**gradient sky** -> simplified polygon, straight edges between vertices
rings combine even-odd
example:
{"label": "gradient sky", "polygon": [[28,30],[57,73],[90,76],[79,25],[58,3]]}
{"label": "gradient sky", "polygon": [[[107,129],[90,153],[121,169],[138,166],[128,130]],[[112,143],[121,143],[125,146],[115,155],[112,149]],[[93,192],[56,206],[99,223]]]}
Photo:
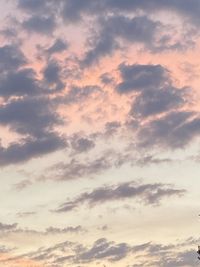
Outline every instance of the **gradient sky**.
{"label": "gradient sky", "polygon": [[0,192],[0,267],[114,267],[198,267],[196,251],[200,241],[199,197],[200,155],[200,74],[199,56],[200,52],[200,0],[1,0],[0,37],[0,163],[1,169]]}

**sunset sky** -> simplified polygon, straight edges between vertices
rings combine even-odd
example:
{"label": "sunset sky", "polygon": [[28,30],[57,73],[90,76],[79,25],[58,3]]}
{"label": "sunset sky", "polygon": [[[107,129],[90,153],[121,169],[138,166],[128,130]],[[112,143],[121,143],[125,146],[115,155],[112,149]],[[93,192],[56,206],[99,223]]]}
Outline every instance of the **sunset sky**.
{"label": "sunset sky", "polygon": [[0,35],[0,155],[1,176],[0,185],[0,267],[195,267],[199,264],[196,253],[200,238],[200,134],[200,0],[1,0]]}

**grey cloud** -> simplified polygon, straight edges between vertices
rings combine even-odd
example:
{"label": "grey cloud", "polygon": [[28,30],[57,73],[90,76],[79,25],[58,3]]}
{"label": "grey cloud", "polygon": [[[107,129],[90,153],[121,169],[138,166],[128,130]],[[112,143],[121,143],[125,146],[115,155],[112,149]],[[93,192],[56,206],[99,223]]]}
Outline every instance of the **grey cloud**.
{"label": "grey cloud", "polygon": [[195,251],[191,250],[191,245],[194,246],[198,241],[189,242],[177,243],[165,245],[151,242],[144,243],[132,246],[127,243],[118,243],[110,241],[105,238],[100,238],[94,242],[91,246],[85,246],[85,245],[67,241],[53,245],[49,247],[43,247],[31,252],[7,259],[3,262],[9,263],[8,262],[12,263],[18,259],[30,259],[53,266],[59,267],[65,264],[81,264],[94,263],[96,264],[115,263],[124,259],[127,259],[128,256],[133,256],[135,264],[131,265],[125,265],[128,267],[148,267],[152,266],[171,267],[177,266],[182,267],[186,266],[190,267],[197,266],[196,253]]}
{"label": "grey cloud", "polygon": [[198,137],[200,132],[200,119],[199,115],[193,112],[179,111],[174,111],[160,118],[152,120],[153,121],[148,122],[141,127],[138,132],[137,138],[138,142],[141,147],[146,147],[157,146],[163,148],[169,148],[173,149],[178,148],[182,148],[186,145],[190,143],[193,139]]}
{"label": "grey cloud", "polygon": [[41,156],[55,151],[66,147],[66,142],[64,138],[54,131],[54,127],[62,123],[61,119],[57,113],[55,104],[47,97],[25,97],[14,100],[9,101],[2,106],[0,112],[0,125],[9,127],[9,129],[22,135],[21,139],[19,141],[10,143],[7,147],[0,146],[0,165],[5,166],[11,164],[17,164],[22,163],[33,158]]}
{"label": "grey cloud", "polygon": [[82,66],[87,67],[93,64],[98,63],[101,58],[105,56],[110,55],[119,47],[118,43],[114,40],[111,34],[105,30],[105,31],[98,36],[95,36],[93,39],[95,40],[92,48],[86,52],[86,54],[82,62],[81,63]]}
{"label": "grey cloud", "polygon": [[106,85],[111,84],[114,82],[114,78],[110,75],[112,74],[107,73],[103,73],[100,77],[101,82]]}
{"label": "grey cloud", "polygon": [[184,18],[188,18],[191,22],[195,23],[199,23],[199,19],[200,5],[198,0],[190,0],[192,1],[184,0],[175,0],[172,2],[167,1],[152,0],[154,1],[138,0],[104,0],[100,2],[97,0],[90,1],[92,0],[83,1],[79,0],[68,0],[65,4],[63,8],[63,14],[65,18],[72,22],[77,21],[81,19],[83,15],[88,14],[92,15],[96,14],[97,15],[102,11],[106,13],[111,12],[126,12],[131,13],[139,11],[144,11],[148,13],[150,12],[154,14],[160,11],[170,11],[174,12],[178,15],[180,15]]}
{"label": "grey cloud", "polygon": [[39,136],[47,130],[51,130],[54,125],[61,123],[61,119],[58,116],[55,111],[55,107],[48,98],[43,97],[35,98],[31,98],[27,97],[22,99],[14,100],[2,106],[0,113],[0,125],[7,125],[13,130],[19,133],[24,134],[29,134],[33,136]]}
{"label": "grey cloud", "polygon": [[185,190],[175,189],[171,186],[163,184],[137,184],[134,182],[129,182],[121,184],[114,186],[106,186],[95,189],[89,193],[84,193],[79,196],[73,200],[64,203],[59,206],[54,212],[67,212],[75,209],[81,206],[82,204],[87,203],[90,207],[100,204],[113,201],[117,201],[129,199],[140,199],[144,204],[148,205],[152,205],[159,204],[162,199],[166,197],[173,196],[181,196],[185,194]]}
{"label": "grey cloud", "polygon": [[196,251],[192,250],[187,250],[183,252],[179,252],[176,256],[177,257],[169,257],[171,256],[164,258],[166,259],[161,259],[160,262],[157,262],[161,265],[158,265],[163,267],[186,266],[191,266],[189,267],[195,266],[193,267],[197,266]]}
{"label": "grey cloud", "polygon": [[147,90],[143,90],[141,94],[138,96],[136,98],[132,105],[131,112],[130,110],[130,115],[134,117],[137,116],[141,117],[145,117],[153,115],[172,110],[172,109],[176,109],[182,106],[186,103],[187,91],[185,88],[178,89],[178,88],[171,87],[169,86],[170,87],[159,88]]}
{"label": "grey cloud", "polygon": [[[198,262],[196,254],[196,251],[192,250],[190,244],[184,243],[186,244],[174,244],[166,245],[149,243],[146,247],[144,247],[144,259],[139,261],[138,260],[138,264],[133,264],[132,267],[143,267],[141,266],[148,267],[152,266],[171,267],[177,266],[182,267],[186,266],[190,267],[197,266],[197,262]],[[189,245],[189,248],[186,246]],[[195,245],[193,242],[193,246]],[[130,267],[132,266],[128,266],[126,267]],[[181,252],[180,250],[181,247]]]}
{"label": "grey cloud", "polygon": [[47,83],[47,85],[51,87],[50,89],[53,90],[60,90],[64,89],[65,85],[62,80],[61,74],[62,70],[62,69],[58,63],[58,62],[54,60],[50,60],[52,61],[47,62],[47,64],[43,71],[44,78]]}
{"label": "grey cloud", "polygon": [[27,61],[23,53],[22,53],[17,45],[5,45],[0,47],[0,68],[1,72],[7,71],[10,70],[15,70],[24,65],[28,62]]}
{"label": "grey cloud", "polygon": [[81,264],[90,263],[98,261],[105,261],[114,262],[119,261],[127,257],[131,251],[132,250],[131,246],[125,243],[117,243],[108,241],[105,237],[100,239],[96,240],[93,245],[89,248],[82,246],[77,246],[76,253],[71,255],[59,257],[58,256],[54,262],[54,263],[59,264],[63,264],[66,262],[72,262],[76,264]]}
{"label": "grey cloud", "polygon": [[17,223],[11,224],[6,224],[0,223],[0,231],[10,231],[11,229],[11,231],[16,229],[17,227]]}
{"label": "grey cloud", "polygon": [[110,121],[112,122],[107,122],[105,125],[105,130],[104,134],[106,137],[111,136],[115,134],[116,134],[116,133],[120,128],[121,127],[121,123],[118,121]]}
{"label": "grey cloud", "polygon": [[91,177],[92,175],[96,175],[110,168],[113,166],[113,162],[112,157],[110,153],[105,153],[104,155],[93,159],[94,160],[87,160],[82,162],[74,158],[73,157],[69,163],[59,163],[53,166],[49,171],[51,171],[55,172],[54,176],[61,180],[65,180],[78,179],[85,177]]}
{"label": "grey cloud", "polygon": [[104,238],[97,240],[93,245],[93,247],[82,253],[78,256],[78,261],[83,262],[91,262],[97,260],[107,260],[113,262],[115,261],[119,261],[127,256],[131,250],[131,247],[126,244],[127,243],[122,243],[116,244],[112,242],[108,242],[105,238]]}
{"label": "grey cloud", "polygon": [[75,153],[81,153],[89,151],[95,147],[95,144],[93,140],[83,136],[82,138],[81,135],[74,135],[73,137],[72,135],[70,142],[71,146]]}
{"label": "grey cloud", "polygon": [[66,143],[64,139],[55,133],[51,132],[47,132],[49,133],[43,133],[43,136],[42,136],[35,138],[25,138],[19,143],[12,143],[7,147],[0,147],[0,166],[7,166],[11,164],[17,164],[22,163],[34,158],[43,156],[43,155],[51,153],[55,151],[60,150],[66,147]]}
{"label": "grey cloud", "polygon": [[188,2],[188,0],[174,0],[173,2],[169,2],[156,0],[151,1],[141,0],[104,0],[100,1],[96,0],[87,0],[83,1],[79,0],[70,0],[66,1],[62,0],[58,1],[49,0],[48,2],[40,0],[18,0],[18,7],[23,10],[30,13],[37,12],[43,13],[47,12],[51,14],[53,11],[57,13],[62,16],[64,20],[74,23],[78,22],[83,19],[85,15],[98,16],[103,14],[105,18],[105,16],[111,13],[126,13],[137,14],[139,10],[149,14],[156,14],[161,11],[168,12],[173,12],[178,15],[182,17],[183,20],[188,19],[192,24],[199,25],[199,17],[200,5],[198,0],[192,0]]}
{"label": "grey cloud", "polygon": [[68,45],[69,46],[67,42],[66,42],[61,39],[56,39],[54,43],[48,48],[47,47],[46,52],[50,55],[62,52],[68,49]]}
{"label": "grey cloud", "polygon": [[119,0],[115,1],[115,0],[107,0],[103,3],[108,7],[120,10],[129,11],[143,10],[147,12],[154,12],[154,13],[161,10],[164,11],[173,11],[178,14],[182,15],[183,17],[187,16],[193,23],[199,22],[199,18],[198,13],[200,10],[200,4],[198,0],[194,0],[190,1],[186,0],[176,0],[172,2],[168,2],[156,0],[151,1],[141,0],[134,0],[136,1],[127,0],[123,1]]}
{"label": "grey cloud", "polygon": [[160,65],[141,65],[139,64],[127,65],[123,63],[119,67],[120,75],[121,73],[122,82],[118,84],[117,89],[118,93],[125,93],[141,91],[151,88],[163,87],[164,85],[168,85],[170,81],[169,71]]}
{"label": "grey cloud", "polygon": [[39,82],[36,77],[36,73],[31,69],[21,69],[17,71],[9,71],[0,75],[0,96],[6,97],[15,96],[22,96],[40,94],[41,92]]}
{"label": "grey cloud", "polygon": [[110,55],[118,48],[120,48],[119,39],[120,38],[124,39],[129,42],[134,43],[139,43],[150,48],[154,46],[154,41],[155,43],[154,37],[157,32],[161,27],[161,23],[153,21],[145,16],[131,18],[123,16],[119,16],[115,16],[109,17],[105,20],[102,20],[99,22],[101,26],[99,32],[94,34],[95,35],[89,38],[90,42],[89,43],[92,48],[87,51],[84,59],[82,63],[84,67],[85,66],[89,66],[93,64],[98,62],[103,56]]}
{"label": "grey cloud", "polygon": [[85,231],[80,225],[75,227],[70,226],[65,228],[49,227],[46,229],[45,234],[59,234],[74,233],[81,233]]}
{"label": "grey cloud", "polygon": [[[132,166],[139,166],[141,167],[154,164],[172,163],[174,161],[167,158],[160,157],[156,155],[146,154],[142,153],[142,155],[135,156],[130,148],[131,144],[129,146],[129,151],[122,153],[111,150],[104,151],[102,154],[91,158],[79,159],[76,152],[73,153],[77,156],[73,157],[68,163],[61,162],[57,164],[46,170],[48,174],[42,179],[49,179],[49,177],[54,177],[55,179],[62,180],[80,179],[94,177],[101,173],[106,171],[113,167],[118,168],[125,164],[129,164]],[[106,132],[105,138],[112,136],[113,132]],[[102,137],[102,135],[99,136]]]}
{"label": "grey cloud", "polygon": [[29,12],[37,12],[46,7],[46,1],[40,0],[18,0],[18,6],[19,8]]}
{"label": "grey cloud", "polygon": [[71,87],[64,97],[59,98],[58,96],[57,101],[58,103],[71,104],[75,104],[83,102],[89,98],[91,97],[95,97],[98,94],[103,93],[102,89],[99,86],[95,85],[90,85],[81,87],[77,86],[71,86]]}
{"label": "grey cloud", "polygon": [[[10,224],[6,224],[0,223],[0,235],[3,236],[14,233],[17,234],[23,234],[42,235],[44,236],[49,235],[57,235],[76,234],[82,234],[86,232],[86,230],[81,226],[80,225],[76,226],[69,226],[64,228],[60,228],[51,226],[47,228],[43,231],[38,231],[33,229],[25,228],[20,228],[17,223]],[[21,218],[30,217],[28,216],[36,215],[36,212],[21,212],[17,213],[17,216]]]}
{"label": "grey cloud", "polygon": [[54,18],[52,15],[51,17],[34,15],[35,16],[33,16],[26,20],[22,23],[23,28],[29,32],[34,33],[50,35],[52,34],[56,27],[56,23]]}
{"label": "grey cloud", "polygon": [[85,1],[77,0],[73,1],[69,0],[70,1],[63,1],[62,11],[62,15],[64,19],[65,20],[73,23],[76,22],[80,21],[82,18],[82,14],[86,12],[87,13],[94,11],[94,15],[98,9],[99,10],[101,3],[98,2],[100,1],[93,0],[95,1],[89,0]]}
{"label": "grey cloud", "polygon": [[[39,248],[38,250],[24,254],[8,259],[7,261],[14,261],[17,259],[23,258],[27,258],[32,259],[38,261],[49,260],[47,261],[52,263],[51,264],[55,263],[55,259],[58,258],[59,258],[58,253],[62,253],[62,254],[68,250],[72,249],[72,248],[76,250],[77,243],[66,241],[65,242],[59,243],[46,248],[47,247]],[[72,257],[68,258],[71,259],[71,258]]]}

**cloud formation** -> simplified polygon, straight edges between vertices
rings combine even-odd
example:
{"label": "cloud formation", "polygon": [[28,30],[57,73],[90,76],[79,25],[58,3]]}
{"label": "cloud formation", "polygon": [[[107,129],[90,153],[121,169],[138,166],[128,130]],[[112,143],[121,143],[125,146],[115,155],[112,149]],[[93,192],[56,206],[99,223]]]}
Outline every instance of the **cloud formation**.
{"label": "cloud formation", "polygon": [[125,200],[128,199],[138,199],[142,202],[147,205],[155,205],[159,204],[162,199],[166,197],[173,196],[180,196],[184,194],[186,190],[175,189],[169,185],[159,184],[143,184],[139,185],[134,182],[129,182],[113,186],[106,186],[99,188],[95,189],[87,194],[87,192],[82,194],[76,198],[66,202],[60,205],[55,211],[59,213],[62,212],[68,212],[73,210],[81,206],[82,204],[87,203],[91,207],[108,202]]}

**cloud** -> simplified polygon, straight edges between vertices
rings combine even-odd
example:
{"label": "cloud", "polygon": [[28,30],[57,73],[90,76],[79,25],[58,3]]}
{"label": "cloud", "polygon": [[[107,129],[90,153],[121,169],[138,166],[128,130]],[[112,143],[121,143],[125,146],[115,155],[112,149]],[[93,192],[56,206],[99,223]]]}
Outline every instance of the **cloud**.
{"label": "cloud", "polygon": [[16,229],[17,227],[17,223],[11,224],[6,224],[0,223],[0,231],[11,231]]}
{"label": "cloud", "polygon": [[189,2],[186,0],[176,0],[172,2],[168,2],[156,0],[151,1],[151,2],[145,0],[137,1],[139,0],[134,1],[128,0],[124,1],[118,0],[117,1],[113,0],[109,0],[104,2],[107,7],[110,8],[119,10],[117,11],[121,11],[123,10],[127,12],[131,11],[142,10],[147,12],[151,12],[150,11],[155,13],[161,10],[162,11],[172,11],[183,16],[183,18],[187,17],[188,18],[194,23],[198,23],[199,22],[199,18],[198,13],[200,10],[200,5],[198,0],[193,0]]}
{"label": "cloud", "polygon": [[161,22],[154,21],[145,16],[141,16],[130,18],[128,17],[115,15],[99,21],[100,27],[100,31],[95,32],[94,36],[90,37],[90,42],[89,43],[91,47],[86,53],[85,57],[82,63],[86,67],[98,62],[101,58],[105,56],[110,55],[118,48],[120,48],[119,38],[120,38],[129,42],[133,44],[140,44],[150,48],[152,46],[154,46],[155,39],[155,35],[159,30],[161,26]]}
{"label": "cloud", "polygon": [[98,94],[104,93],[103,92],[100,86],[94,85],[78,86],[74,86],[72,85],[64,97],[57,97],[57,103],[71,104],[80,104],[89,99],[90,98],[94,97]]}
{"label": "cloud", "polygon": [[7,166],[11,164],[16,164],[23,163],[31,159],[43,156],[44,155],[60,150],[66,147],[66,144],[65,139],[53,132],[49,132],[47,133],[43,133],[42,136],[34,138],[25,138],[18,143],[12,143],[7,147],[0,147],[0,166]]}
{"label": "cloud", "polygon": [[23,180],[16,184],[14,184],[13,188],[18,191],[24,190],[26,188],[32,185],[32,182],[30,180],[26,179],[27,180]]}
{"label": "cloud", "polygon": [[17,71],[9,71],[0,75],[0,96],[7,98],[7,97],[18,96],[23,96],[40,94],[41,92],[40,86],[39,82],[36,77],[36,74],[33,69],[28,68],[26,69],[21,69]]}
{"label": "cloud", "polygon": [[162,199],[166,197],[173,196],[181,196],[185,194],[185,190],[175,189],[171,186],[163,184],[137,184],[134,182],[123,183],[115,186],[106,186],[95,189],[87,194],[87,192],[82,194],[76,198],[62,204],[54,212],[68,212],[80,207],[82,204],[87,203],[91,207],[108,202],[117,201],[122,201],[128,199],[140,199],[140,201],[147,205],[152,205],[159,204]]}
{"label": "cloud", "polygon": [[87,262],[91,262],[97,260],[103,260],[101,259],[107,260],[111,262],[119,261],[127,256],[131,250],[131,247],[126,244],[127,243],[122,243],[116,244],[112,242],[107,241],[105,238],[103,238],[96,241],[91,248],[84,252],[79,255],[78,256],[78,261],[76,262],[83,262],[81,263]]}
{"label": "cloud", "polygon": [[[95,177],[102,173],[107,171],[112,168],[119,168],[125,164],[129,164],[131,166],[138,166],[142,167],[152,165],[150,164],[155,164],[172,163],[173,161],[172,159],[158,156],[153,154],[145,153],[144,152],[140,155],[133,155],[132,151],[131,144],[128,143],[129,151],[120,152],[113,150],[106,150],[100,155],[94,156],[93,154],[92,157],[78,158],[77,154],[82,152],[76,150],[71,152],[72,159],[68,162],[61,162],[54,165],[46,170],[48,174],[43,177],[44,180],[49,179],[49,177],[53,177],[57,180],[66,180],[66,181],[70,180],[88,178]],[[105,138],[112,137],[113,131],[112,129],[100,135],[101,138]],[[93,148],[89,148],[91,149],[84,151],[86,152]],[[114,133],[116,130],[114,128]]]}
{"label": "cloud", "polygon": [[171,86],[167,86],[169,87],[151,89],[147,90],[143,90],[141,94],[138,95],[132,105],[131,112],[130,110],[130,115],[133,117],[147,117],[153,115],[160,114],[181,107],[186,103],[187,95],[187,91],[189,91],[185,88],[178,89]]}
{"label": "cloud", "polygon": [[167,85],[170,83],[170,79],[169,72],[167,69],[160,65],[150,65],[152,64],[145,65],[135,64],[131,65],[127,65],[123,63],[119,65],[119,69],[122,80],[122,82],[117,85],[117,91],[122,94],[123,93],[136,92],[140,92],[147,89],[152,88],[155,90],[158,87],[164,87],[162,86]]}
{"label": "cloud", "polygon": [[33,158],[38,157],[53,152],[57,150],[62,149],[66,146],[66,142],[63,136],[62,136],[54,130],[55,126],[62,124],[62,120],[59,115],[56,111],[56,105],[47,97],[42,96],[36,97],[32,97],[28,96],[28,97],[13,99],[7,102],[1,106],[0,113],[0,125],[9,127],[10,130],[20,134],[21,139],[19,141],[11,142],[6,147],[0,146],[0,165],[5,166],[11,164],[16,164],[24,162]]}
{"label": "cloud", "polygon": [[45,81],[47,84],[49,91],[54,90],[60,90],[64,89],[65,85],[62,80],[62,69],[60,65],[59,65],[57,61],[53,60],[49,61],[48,60],[47,64],[43,70],[43,74]]}
{"label": "cloud", "polygon": [[103,84],[108,85],[113,83],[114,82],[114,78],[110,75],[112,74],[106,73],[104,73],[100,75],[100,79]]}
{"label": "cloud", "polygon": [[80,135],[82,134],[77,134],[73,135],[70,139],[70,141],[71,147],[75,153],[83,153],[89,151],[95,147],[95,144],[93,140],[83,136]]}
{"label": "cloud", "polygon": [[137,139],[140,147],[146,147],[144,148],[156,146],[162,148],[169,148],[173,149],[182,148],[189,144],[193,140],[199,136],[200,130],[200,118],[198,113],[186,111],[173,111],[167,114],[160,118],[157,118],[146,123],[138,129]]}
{"label": "cloud", "polygon": [[107,122],[105,125],[105,130],[104,134],[106,138],[107,137],[115,135],[120,128],[121,127],[121,123],[118,121],[110,121],[112,122]]}
{"label": "cloud", "polygon": [[52,55],[58,53],[60,53],[68,49],[69,45],[68,43],[59,38],[57,39],[56,39],[54,43],[49,47],[45,50],[48,55]]}
{"label": "cloud", "polygon": [[38,137],[45,132],[51,130],[55,124],[61,124],[61,120],[58,116],[55,111],[55,107],[48,97],[36,97],[34,98],[26,97],[19,99],[10,101],[1,107],[0,114],[0,125],[7,125],[13,130],[21,134],[28,134],[32,136],[36,136]]}
{"label": "cloud", "polygon": [[84,3],[80,0],[68,0],[63,6],[63,15],[66,20],[73,22],[80,21],[84,16],[89,14],[92,15],[96,15],[100,14],[101,15],[104,11],[104,15],[110,12],[118,13],[119,12],[132,13],[136,13],[139,11],[143,11],[149,14],[149,12],[156,14],[160,11],[170,12],[169,11],[181,16],[182,18],[186,18],[190,20],[190,22],[197,24],[199,23],[199,16],[198,16],[200,9],[200,5],[198,0],[191,0],[189,3],[188,0],[175,0],[172,2],[168,2],[156,0],[151,1],[141,0],[124,0],[126,1],[118,0],[104,0],[100,2],[97,0],[92,0],[94,1],[88,0],[84,1]]}
{"label": "cloud", "polygon": [[[79,225],[77,226],[70,226],[62,228],[50,226],[43,231],[38,231],[33,229],[25,228],[18,227],[18,224],[16,223],[10,224],[6,224],[0,223],[0,235],[3,236],[11,234],[18,234],[19,236],[22,234],[26,234],[34,236],[35,235],[40,236],[44,236],[60,235],[73,234],[82,234],[86,232],[87,232],[83,227]],[[23,212],[21,213],[17,213],[18,217],[23,218],[31,216],[36,214],[36,212]]]}
{"label": "cloud", "polygon": [[96,175],[110,168],[113,164],[112,156],[108,153],[106,153],[102,156],[98,157],[91,160],[87,160],[82,162],[75,158],[72,158],[70,162],[68,163],[59,163],[53,166],[49,171],[52,171],[56,173],[54,173],[54,177],[56,177],[61,180],[65,180],[78,179],[85,177],[91,177],[92,175]]}
{"label": "cloud", "polygon": [[51,17],[34,15],[33,16],[24,21],[23,21],[22,25],[24,29],[31,33],[43,34],[48,35],[52,35],[52,34],[56,27],[56,23],[54,18],[52,15]]}
{"label": "cloud", "polygon": [[46,229],[45,234],[59,234],[74,233],[81,233],[85,231],[80,225],[75,227],[70,226],[65,228],[49,227]]}
{"label": "cloud", "polygon": [[18,46],[13,44],[14,45],[5,45],[0,47],[0,57],[1,59],[0,64],[0,68],[1,72],[7,71],[10,70],[15,70],[22,66],[24,66],[27,62],[27,60],[24,55],[21,51]]}
{"label": "cloud", "polygon": [[191,242],[186,241],[167,245],[151,242],[132,245],[124,242],[122,243],[111,241],[104,237],[93,242],[92,246],[86,246],[82,244],[67,241],[53,245],[49,247],[43,247],[31,252],[13,257],[8,258],[0,261],[6,263],[11,263],[21,259],[34,260],[37,264],[41,263],[56,267],[65,266],[65,264],[76,264],[99,263],[106,264],[104,263],[114,264],[119,261],[126,259],[130,256],[132,257],[134,263],[125,266],[130,267],[148,267],[152,266],[171,267],[177,266],[182,267],[187,266],[192,267],[197,265],[196,254],[190,247],[198,243],[198,239]]}
{"label": "cloud", "polygon": [[41,9],[43,10],[46,6],[46,2],[42,0],[18,0],[18,8],[19,8],[25,11],[32,12],[37,12],[41,11]]}
{"label": "cloud", "polygon": [[93,11],[96,13],[98,9],[101,4],[99,5],[98,1],[93,1],[89,0],[85,1],[77,0],[73,1],[69,0],[71,1],[63,1],[62,9],[61,13],[64,20],[72,23],[79,22],[82,18],[82,13],[84,12],[89,13]]}

